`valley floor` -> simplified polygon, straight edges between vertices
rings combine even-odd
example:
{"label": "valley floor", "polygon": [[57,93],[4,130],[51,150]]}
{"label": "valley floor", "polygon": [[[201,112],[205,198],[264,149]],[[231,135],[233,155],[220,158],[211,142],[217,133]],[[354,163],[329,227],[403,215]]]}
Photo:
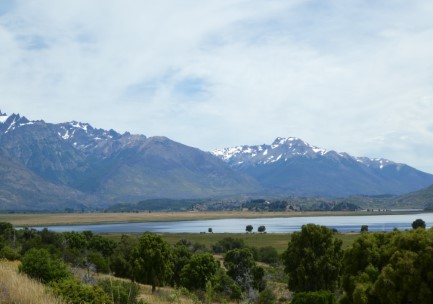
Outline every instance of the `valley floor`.
{"label": "valley floor", "polygon": [[8,222],[16,226],[39,226],[62,225],[87,224],[110,223],[160,221],[202,220],[217,219],[242,218],[258,218],[287,217],[326,216],[375,215],[398,214],[405,214],[411,212],[372,212],[360,211],[352,212],[348,211],[338,212],[334,211],[312,212],[266,212],[234,211],[215,211],[211,212],[142,212],[136,213],[132,212],[128,213],[56,213],[0,213],[0,222]]}

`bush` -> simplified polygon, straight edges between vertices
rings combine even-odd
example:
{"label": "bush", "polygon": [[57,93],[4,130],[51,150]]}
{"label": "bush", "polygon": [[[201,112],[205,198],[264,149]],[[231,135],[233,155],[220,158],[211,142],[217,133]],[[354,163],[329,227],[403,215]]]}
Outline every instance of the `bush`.
{"label": "bush", "polygon": [[103,257],[101,253],[97,252],[98,253],[89,253],[87,257],[88,262],[92,264],[96,267],[96,271],[99,273],[109,273],[109,268],[108,261]]}
{"label": "bush", "polygon": [[272,304],[276,303],[276,298],[275,294],[269,289],[267,288],[260,292],[258,300],[258,304]]}
{"label": "bush", "polygon": [[274,247],[270,246],[265,246],[267,247],[261,247],[258,251],[258,261],[270,264],[274,264],[278,262],[279,260],[279,256],[277,251]]}
{"label": "bush", "polygon": [[102,288],[111,298],[114,304],[134,304],[138,303],[137,297],[138,297],[140,289],[138,284],[130,281],[104,279],[99,281],[98,282],[98,286]]}
{"label": "bush", "polygon": [[55,282],[51,282],[49,285],[54,294],[59,296],[63,298],[67,303],[74,304],[109,304],[113,303],[112,299],[105,293],[103,289],[97,286],[93,286],[81,283],[81,282],[74,278],[69,278],[64,280]]}
{"label": "bush", "polygon": [[212,246],[212,249],[214,253],[224,253],[229,251],[233,249],[237,249],[244,248],[245,246],[243,239],[238,238],[226,237],[217,242],[216,244]]}
{"label": "bush", "polygon": [[335,296],[332,292],[324,291],[317,291],[313,292],[304,292],[296,293],[293,298],[291,304],[336,304],[336,300]]}
{"label": "bush", "polygon": [[46,283],[63,279],[70,275],[64,263],[60,259],[52,257],[46,249],[31,249],[23,256],[22,263],[19,268],[19,271],[25,273],[31,277],[41,280],[44,283]]}
{"label": "bush", "polygon": [[222,268],[219,268],[211,280],[214,291],[219,295],[224,297],[228,297],[233,300],[240,300],[242,293],[241,289],[237,283],[229,276],[227,274]]}
{"label": "bush", "polygon": [[17,260],[20,258],[20,254],[11,248],[10,246],[6,245],[0,251],[0,259],[3,258],[4,258],[11,261],[16,260]]}

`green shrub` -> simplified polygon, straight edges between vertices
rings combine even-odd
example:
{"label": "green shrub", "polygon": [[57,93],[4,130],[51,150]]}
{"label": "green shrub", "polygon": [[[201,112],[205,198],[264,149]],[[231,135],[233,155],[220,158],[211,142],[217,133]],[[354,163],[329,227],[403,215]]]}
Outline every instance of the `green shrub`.
{"label": "green shrub", "polygon": [[10,246],[6,245],[0,251],[0,259],[3,258],[4,258],[11,261],[16,260],[17,260],[20,258],[20,254],[11,248]]}
{"label": "green shrub", "polygon": [[49,285],[53,293],[58,296],[64,299],[67,303],[74,304],[112,304],[113,302],[111,298],[105,293],[103,289],[97,286],[93,286],[82,283],[76,279],[72,277],[61,281],[51,282]]}
{"label": "green shrub", "polygon": [[109,265],[107,259],[104,258],[101,253],[97,252],[95,253],[89,253],[87,257],[88,262],[92,264],[96,267],[96,271],[99,273],[109,273]]}
{"label": "green shrub", "polygon": [[278,262],[279,260],[279,256],[277,251],[274,247],[270,246],[265,246],[267,247],[261,247],[258,251],[258,261],[270,264],[274,264]]}
{"label": "green shrub", "polygon": [[217,294],[221,296],[231,298],[229,299],[237,300],[241,298],[242,293],[241,289],[237,283],[229,276],[227,274],[222,268],[219,268],[211,280],[213,289]]}
{"label": "green shrub", "polygon": [[46,249],[30,249],[24,256],[22,259],[22,263],[19,268],[19,271],[25,273],[31,277],[40,280],[44,283],[46,283],[63,279],[70,275],[67,269],[65,264],[58,258],[52,257]]}
{"label": "green shrub", "polygon": [[134,304],[138,303],[137,297],[138,297],[140,289],[138,284],[130,281],[105,279],[98,281],[98,286],[102,288],[111,298],[114,304]]}
{"label": "green shrub", "polygon": [[313,292],[300,292],[295,294],[292,300],[291,304],[336,304],[336,300],[335,296],[332,292],[326,291],[317,291]]}
{"label": "green shrub", "polygon": [[258,300],[258,304],[272,304],[276,303],[276,298],[275,294],[269,289],[267,288],[260,292]]}

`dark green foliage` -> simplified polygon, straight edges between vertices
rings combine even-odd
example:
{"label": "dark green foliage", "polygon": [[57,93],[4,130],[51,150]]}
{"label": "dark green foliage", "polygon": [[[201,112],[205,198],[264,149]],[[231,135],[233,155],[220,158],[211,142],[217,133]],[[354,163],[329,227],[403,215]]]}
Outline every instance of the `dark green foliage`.
{"label": "dark green foliage", "polygon": [[180,284],[190,290],[204,290],[207,283],[215,273],[219,267],[218,263],[213,257],[210,253],[197,253],[192,256],[189,262],[185,266],[182,270],[180,276]]}
{"label": "dark green foliage", "polygon": [[258,227],[258,232],[260,233],[264,233],[266,229],[266,227],[262,225]]}
{"label": "dark green foliage", "polygon": [[212,246],[212,249],[214,253],[224,253],[229,251],[230,250],[235,249],[244,248],[245,246],[243,239],[238,238],[226,237],[217,242],[216,244]]}
{"label": "dark green foliage", "polygon": [[25,273],[31,277],[40,280],[44,283],[61,280],[69,276],[69,273],[64,263],[59,259],[51,256],[47,250],[43,249],[31,249],[22,257],[22,263],[19,268],[19,271]]}
{"label": "dark green foliage", "polygon": [[246,232],[251,233],[253,230],[253,226],[251,225],[247,225],[246,228]]}
{"label": "dark green foliage", "polygon": [[411,231],[369,235],[363,234],[345,254],[344,264],[343,287],[346,293],[345,303],[433,303],[433,230],[416,229]]}
{"label": "dark green foliage", "polygon": [[258,249],[258,254],[257,260],[264,263],[270,264],[274,264],[278,262],[279,260],[279,256],[277,251],[274,247],[270,246],[265,246],[267,247],[262,247]]}
{"label": "dark green foliage", "polygon": [[368,225],[362,225],[360,231],[361,232],[368,232]]}
{"label": "dark green foliage", "polygon": [[88,244],[88,240],[84,234],[83,233],[71,232],[64,232],[62,234],[67,247],[73,249],[77,249],[82,250],[87,248]]}
{"label": "dark green foliage", "polygon": [[139,242],[132,252],[132,267],[134,279],[140,283],[149,284],[152,286],[152,292],[156,291],[156,286],[162,286],[169,281],[173,274],[172,267],[173,269],[172,252],[168,244],[158,235],[150,233],[145,233],[140,237]]}
{"label": "dark green foliage", "polygon": [[118,277],[129,278],[133,279],[132,272],[132,253],[133,249],[137,244],[136,240],[127,235],[122,235],[120,240],[117,244],[116,249],[115,247],[114,252],[110,258],[110,269],[114,274],[114,275]]}
{"label": "dark green foliage", "polygon": [[182,269],[188,264],[191,258],[192,254],[191,250],[186,246],[178,243],[174,246],[173,251],[173,270],[172,285],[179,286],[180,284],[180,277]]}
{"label": "dark green foliage", "polygon": [[284,254],[285,270],[289,275],[289,289],[296,291],[309,291],[328,290],[332,291],[336,289],[341,267],[342,250],[341,249],[342,244],[341,240],[335,239],[331,230],[326,227],[312,224],[302,226],[301,232],[294,232],[288,245],[288,249]]}
{"label": "dark green foliage", "polygon": [[291,302],[291,304],[335,304],[337,303],[335,297],[335,296],[332,292],[326,291],[317,291],[313,292],[303,292],[295,293],[295,294]]}
{"label": "dark green foliage", "polygon": [[412,224],[412,228],[415,229],[420,228],[424,229],[426,228],[426,224],[424,220],[420,219],[416,219]]}
{"label": "dark green foliage", "polygon": [[211,280],[214,291],[223,296],[223,297],[227,297],[234,300],[240,299],[242,293],[241,289],[237,283],[229,276],[227,274],[222,268],[219,268],[214,275]]}
{"label": "dark green foliage", "polygon": [[269,289],[267,288],[260,292],[257,304],[273,304],[277,302],[276,299],[277,301],[275,294]]}
{"label": "dark green foliage", "polygon": [[2,235],[9,230],[10,231],[14,229],[14,226],[10,223],[4,222],[0,222],[0,235]]}
{"label": "dark green foliage", "polygon": [[67,303],[74,304],[109,304],[113,303],[112,299],[109,296],[103,289],[97,286],[93,286],[81,283],[81,282],[74,278],[70,278],[55,282],[51,282],[49,285],[51,289],[54,294],[59,296],[64,299]]}
{"label": "dark green foliage", "polygon": [[109,273],[110,269],[109,266],[108,261],[101,253],[97,252],[92,252],[87,254],[87,264],[89,265],[91,264],[95,266],[97,272],[102,273]]}
{"label": "dark green foliage", "polygon": [[108,257],[113,254],[114,250],[116,247],[116,243],[113,241],[105,237],[98,235],[94,235],[89,239],[88,240],[88,248],[91,250],[96,251],[100,253],[105,257]]}
{"label": "dark green foliage", "polygon": [[228,251],[224,258],[224,265],[227,270],[227,274],[236,281],[243,291],[247,291],[251,289],[263,290],[266,286],[264,279],[263,281],[264,271],[262,267],[256,266],[251,250],[248,248],[241,249],[235,249]]}
{"label": "dark green foliage", "polygon": [[133,282],[129,281],[119,280],[104,279],[98,281],[98,286],[102,288],[107,295],[111,298],[114,304],[134,304],[138,303],[138,297],[140,290],[139,285]]}
{"label": "dark green foliage", "polygon": [[5,245],[0,251],[0,259],[5,258],[3,259],[11,260],[9,261],[17,260],[20,258],[20,254],[9,246],[10,245]]}

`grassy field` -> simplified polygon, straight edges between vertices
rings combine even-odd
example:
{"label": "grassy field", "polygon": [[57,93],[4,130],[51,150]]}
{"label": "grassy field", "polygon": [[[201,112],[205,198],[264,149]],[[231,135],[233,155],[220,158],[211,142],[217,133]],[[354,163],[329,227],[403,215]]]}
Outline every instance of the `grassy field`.
{"label": "grassy field", "polygon": [[374,213],[368,212],[252,212],[229,211],[225,212],[154,212],[150,213],[146,212],[136,213],[69,213],[23,214],[19,213],[15,214],[0,214],[0,222],[9,222],[16,226],[59,225],[87,224],[108,223],[131,222],[156,221],[202,220],[229,218],[241,218],[286,217],[317,216],[337,216],[360,215],[374,215],[397,214],[393,213],[378,212]]}
{"label": "grassy field", "polygon": [[11,262],[0,261],[0,303],[20,303],[49,304],[61,304],[66,303],[49,293],[44,285],[37,281],[33,280],[22,274],[17,273],[17,263]]}

